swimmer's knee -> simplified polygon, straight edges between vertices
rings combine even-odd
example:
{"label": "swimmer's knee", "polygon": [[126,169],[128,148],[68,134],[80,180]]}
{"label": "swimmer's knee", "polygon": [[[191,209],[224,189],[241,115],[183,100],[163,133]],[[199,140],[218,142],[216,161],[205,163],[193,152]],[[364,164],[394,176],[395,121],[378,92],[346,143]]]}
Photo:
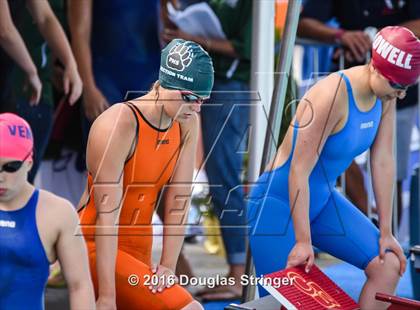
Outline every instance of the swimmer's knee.
{"label": "swimmer's knee", "polygon": [[200,303],[197,301],[195,300],[191,302],[187,305],[180,310],[204,310],[204,309]]}
{"label": "swimmer's knee", "polygon": [[367,277],[375,277],[377,276],[382,277],[399,275],[400,266],[400,262],[396,254],[392,252],[386,252],[383,263],[380,262],[379,256],[378,256],[371,260],[365,269],[365,273]]}

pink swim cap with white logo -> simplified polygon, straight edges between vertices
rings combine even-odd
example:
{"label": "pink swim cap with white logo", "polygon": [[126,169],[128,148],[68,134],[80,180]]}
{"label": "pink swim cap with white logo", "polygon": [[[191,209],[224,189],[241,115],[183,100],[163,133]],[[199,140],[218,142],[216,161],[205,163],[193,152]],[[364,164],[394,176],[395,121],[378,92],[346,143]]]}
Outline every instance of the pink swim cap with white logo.
{"label": "pink swim cap with white logo", "polygon": [[32,132],[28,123],[22,118],[14,114],[10,113],[2,113],[0,116],[0,158],[7,158],[17,160],[21,160],[25,159],[32,160],[33,148],[33,137]]}
{"label": "pink swim cap with white logo", "polygon": [[408,86],[416,83],[420,74],[420,40],[407,28],[399,26],[390,26],[384,28],[376,35],[372,45],[372,64],[384,77],[393,82],[404,86]]}

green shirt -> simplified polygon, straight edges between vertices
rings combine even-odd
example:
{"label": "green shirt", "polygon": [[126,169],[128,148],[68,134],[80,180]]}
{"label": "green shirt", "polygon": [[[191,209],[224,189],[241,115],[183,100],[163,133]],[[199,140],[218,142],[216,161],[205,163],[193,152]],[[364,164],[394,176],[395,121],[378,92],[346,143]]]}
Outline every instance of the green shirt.
{"label": "green shirt", "polygon": [[[221,79],[229,79],[229,74],[233,74],[230,79],[249,82],[250,78],[250,68],[252,41],[252,0],[210,0],[210,5],[220,20],[223,30],[227,38],[232,44],[236,52],[239,56],[237,60],[221,54],[211,53],[214,65],[215,73],[215,77]],[[237,65],[235,70],[236,63]]]}
{"label": "green shirt", "polygon": [[[32,17],[26,8],[21,14],[19,20],[16,24],[18,30],[24,41],[27,48],[38,71],[38,74],[42,84],[42,90],[41,99],[43,103],[53,105],[53,92],[51,79],[52,75],[52,67],[50,53],[49,49],[44,39],[40,33]],[[30,94],[24,91],[24,85],[26,81],[26,74],[19,67],[15,66],[12,75],[14,88],[13,95],[17,98],[24,98],[28,99]],[[49,3],[52,9],[60,21],[63,14],[64,3],[63,0],[49,0]]]}

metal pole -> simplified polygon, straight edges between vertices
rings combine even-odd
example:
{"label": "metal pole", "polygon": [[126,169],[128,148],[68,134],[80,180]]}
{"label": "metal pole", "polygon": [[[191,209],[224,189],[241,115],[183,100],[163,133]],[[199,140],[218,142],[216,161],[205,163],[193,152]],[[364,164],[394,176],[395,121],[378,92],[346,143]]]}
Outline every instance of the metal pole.
{"label": "metal pole", "polygon": [[318,81],[319,77],[319,67],[320,69],[319,62],[319,51],[318,47],[313,47],[313,75],[314,83],[316,83]]}
{"label": "metal pole", "polygon": [[[393,200],[392,205],[393,203],[392,222],[392,230],[394,234],[394,236],[398,239],[398,204],[397,173],[396,174],[395,172],[394,177],[393,196]],[[397,156],[397,135],[396,130],[397,124],[397,120],[395,117],[394,121],[393,136],[393,148],[394,160],[394,171],[397,172],[397,162],[398,158],[396,158]]]}
{"label": "metal pole", "polygon": [[[417,162],[414,170],[414,174],[411,178],[410,195],[409,219],[410,243],[409,241],[410,246],[414,246],[420,244],[420,230],[419,226],[420,216],[420,201],[419,197],[420,187],[420,181],[419,162]],[[415,272],[414,263],[411,263],[412,292],[415,299],[420,299],[420,274]],[[418,122],[420,122],[420,84],[418,90],[418,109],[417,114],[418,118]]]}
{"label": "metal pole", "polygon": [[[270,108],[270,104],[274,86],[273,71],[274,67],[275,31],[274,23],[275,13],[275,1],[264,1],[254,0],[253,7],[252,57],[251,66],[251,91],[257,94],[262,101],[254,101],[250,108],[251,133],[250,138],[250,149],[248,165],[248,179],[251,184],[256,181],[260,173],[260,164],[263,152],[264,135],[267,125],[266,118],[267,112]],[[249,245],[247,245],[246,274],[250,275],[255,274],[252,257]],[[255,297],[255,286],[251,285],[243,288],[242,301],[247,301],[248,296]]]}
{"label": "metal pole", "polygon": [[[281,119],[283,114],[284,102],[286,94],[288,79],[288,72],[290,71],[296,35],[297,27],[302,0],[289,0],[285,24],[280,51],[278,64],[275,77],[275,86],[272,100],[262,156],[260,172],[263,171],[268,160],[276,148],[272,148],[271,136],[274,134],[273,138],[277,140],[281,126]],[[254,0],[254,20],[253,39],[259,32],[259,18],[266,18],[260,10],[260,6],[262,7],[265,2],[272,2],[270,1],[260,1]],[[248,301],[254,298],[255,292],[255,286],[249,285],[243,289],[242,301]],[[249,275],[254,266],[251,257],[249,245],[247,248],[247,260],[245,274]],[[253,40],[253,45],[257,44]],[[253,52],[257,47],[253,47]],[[261,29],[262,32],[267,29]]]}
{"label": "metal pole", "polygon": [[286,93],[289,74],[291,66],[292,58],[295,42],[301,4],[302,0],[289,0],[285,26],[281,43],[278,65],[276,71],[274,92],[269,115],[268,125],[265,137],[264,148],[261,164],[261,172],[264,170],[265,166],[276,150],[277,146],[277,141],[280,131]]}
{"label": "metal pole", "polygon": [[257,95],[261,101],[254,100],[250,108],[251,133],[250,136],[250,149],[248,169],[248,179],[250,183],[256,181],[260,173],[260,164],[263,152],[264,135],[267,127],[266,115],[270,109],[274,85],[274,78],[275,38],[274,34],[275,30],[274,25],[275,12],[274,1],[263,1],[255,0],[253,3],[253,17],[252,50],[251,73],[251,89],[252,93]]}

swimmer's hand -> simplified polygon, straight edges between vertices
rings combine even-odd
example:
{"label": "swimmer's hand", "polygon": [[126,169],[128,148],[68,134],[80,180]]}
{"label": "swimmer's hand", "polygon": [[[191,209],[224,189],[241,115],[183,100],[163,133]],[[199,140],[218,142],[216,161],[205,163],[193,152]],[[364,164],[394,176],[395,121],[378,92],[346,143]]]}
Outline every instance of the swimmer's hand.
{"label": "swimmer's hand", "polygon": [[391,233],[383,235],[381,233],[381,236],[379,240],[380,252],[379,256],[381,264],[382,263],[384,262],[385,256],[386,251],[392,251],[398,258],[400,262],[400,268],[399,273],[402,277],[406,269],[406,265],[407,263],[406,258],[402,249],[400,245],[396,239]]}
{"label": "swimmer's hand", "polygon": [[152,279],[152,285],[148,287],[152,292],[153,293],[162,293],[165,288],[169,288],[174,285],[178,283],[178,278],[173,271],[169,268],[162,265],[152,266],[151,270],[153,274]]}
{"label": "swimmer's hand", "polygon": [[113,298],[102,298],[100,295],[98,299],[96,302],[96,310],[115,310],[117,309],[116,305],[116,301],[115,297]]}
{"label": "swimmer's hand", "polygon": [[309,272],[314,263],[314,252],[312,246],[310,242],[297,242],[293,248],[292,249],[288,257],[286,268],[294,267],[302,265],[305,265],[305,272]]}

